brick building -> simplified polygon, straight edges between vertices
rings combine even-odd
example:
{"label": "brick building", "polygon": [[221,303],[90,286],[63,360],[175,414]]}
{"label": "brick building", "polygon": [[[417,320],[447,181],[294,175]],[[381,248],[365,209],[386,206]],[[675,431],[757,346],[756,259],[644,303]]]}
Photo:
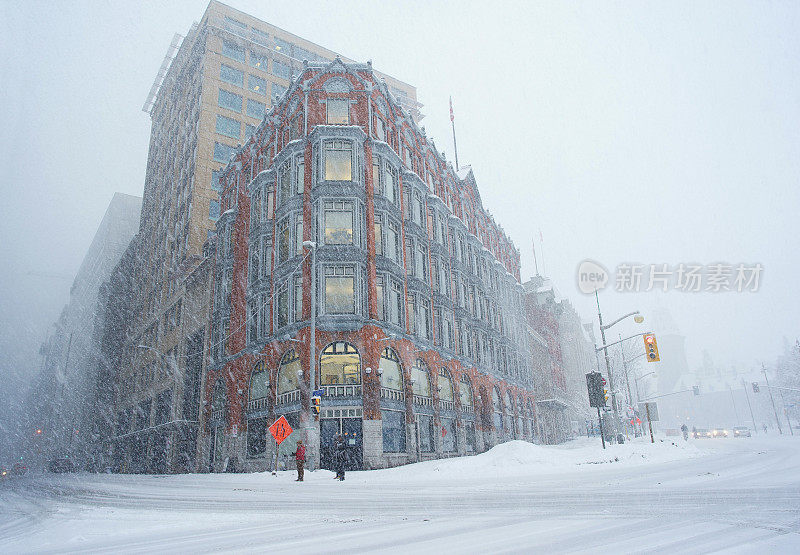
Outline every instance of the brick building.
{"label": "brick building", "polygon": [[[272,462],[276,447],[266,428],[279,415],[286,416],[298,436],[310,442],[311,466],[329,467],[333,434],[343,433],[350,443],[352,468],[379,468],[420,460],[479,452],[508,438],[534,439],[534,402],[529,337],[524,315],[519,251],[483,207],[471,169],[455,170],[369,64],[351,64],[338,58],[329,63],[308,63],[220,174],[222,212],[218,221],[208,365],[204,382],[205,402],[201,417],[201,468],[263,470]],[[311,293],[312,273],[310,251],[304,240],[316,243],[316,300],[315,382],[324,392],[319,420],[310,415],[309,405]],[[294,436],[282,445],[294,447]]]}

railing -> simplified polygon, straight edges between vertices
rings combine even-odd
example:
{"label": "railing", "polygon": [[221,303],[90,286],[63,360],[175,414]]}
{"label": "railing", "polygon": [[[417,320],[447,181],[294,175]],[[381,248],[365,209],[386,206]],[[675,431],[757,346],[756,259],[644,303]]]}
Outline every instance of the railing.
{"label": "railing", "polygon": [[432,397],[425,397],[414,394],[413,399],[413,404],[419,405],[433,407],[434,403]]}
{"label": "railing", "polygon": [[268,408],[268,398],[264,397],[265,398],[256,399],[248,402],[247,410],[251,411],[262,410]]}
{"label": "railing", "polygon": [[455,409],[455,404],[453,401],[441,400],[440,401],[440,408],[446,410],[454,411]]}
{"label": "railing", "polygon": [[362,385],[328,385],[323,387],[325,397],[360,397],[362,394]]}
{"label": "railing", "polygon": [[224,414],[225,410],[223,409],[219,409],[217,410],[212,410],[210,419],[213,421],[219,421],[224,419]]}
{"label": "railing", "polygon": [[276,397],[276,406],[284,405],[289,404],[300,401],[300,390],[295,390],[281,394]]}
{"label": "railing", "polygon": [[382,387],[380,389],[380,397],[390,400],[405,402],[405,392],[388,388]]}
{"label": "railing", "polygon": [[464,413],[472,414],[474,413],[474,409],[473,405],[466,405],[462,404],[461,407],[461,412]]}

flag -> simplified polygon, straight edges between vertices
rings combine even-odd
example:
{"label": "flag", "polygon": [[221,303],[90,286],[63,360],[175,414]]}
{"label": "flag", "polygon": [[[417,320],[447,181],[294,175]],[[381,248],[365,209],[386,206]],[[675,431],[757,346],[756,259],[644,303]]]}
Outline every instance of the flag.
{"label": "flag", "polygon": [[454,115],[452,103],[452,98],[451,96],[449,100],[450,108],[450,117],[452,123],[454,120]]}

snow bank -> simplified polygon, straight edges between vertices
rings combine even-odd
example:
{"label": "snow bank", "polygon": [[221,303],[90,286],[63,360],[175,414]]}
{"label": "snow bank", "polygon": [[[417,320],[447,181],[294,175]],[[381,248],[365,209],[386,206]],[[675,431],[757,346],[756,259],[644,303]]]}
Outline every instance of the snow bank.
{"label": "snow bank", "polygon": [[[627,467],[641,465],[662,463],[702,456],[703,452],[692,443],[662,439],[652,443],[640,439],[621,445],[607,445],[606,450],[602,449],[599,438],[583,438],[560,445],[538,445],[516,440],[500,444],[484,453],[473,456],[434,460],[388,469],[370,472],[370,479],[391,481],[411,479],[418,480],[427,478],[439,481],[445,476],[460,479],[478,477],[529,476],[558,473],[591,471],[600,467],[607,468],[611,465]],[[367,473],[355,473],[361,478],[366,478]]]}

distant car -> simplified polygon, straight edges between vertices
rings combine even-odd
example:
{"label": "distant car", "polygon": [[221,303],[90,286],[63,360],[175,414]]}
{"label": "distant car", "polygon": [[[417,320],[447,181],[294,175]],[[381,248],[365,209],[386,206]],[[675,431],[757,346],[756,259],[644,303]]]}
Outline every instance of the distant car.
{"label": "distant car", "polygon": [[75,472],[75,466],[71,459],[66,457],[62,457],[49,461],[48,466],[48,470],[53,473],[60,473]]}
{"label": "distant car", "polygon": [[718,438],[719,437],[728,437],[728,432],[726,429],[722,428],[714,428],[711,433],[712,433],[712,437]]}
{"label": "distant car", "polygon": [[27,466],[22,463],[15,463],[12,468],[10,472],[10,474],[15,475],[23,475],[28,471]]}
{"label": "distant car", "polygon": [[706,429],[698,429],[694,431],[693,436],[695,439],[702,438],[712,438],[712,432]]}
{"label": "distant car", "polygon": [[751,437],[751,433],[748,427],[734,427],[733,429],[733,433],[734,437]]}

